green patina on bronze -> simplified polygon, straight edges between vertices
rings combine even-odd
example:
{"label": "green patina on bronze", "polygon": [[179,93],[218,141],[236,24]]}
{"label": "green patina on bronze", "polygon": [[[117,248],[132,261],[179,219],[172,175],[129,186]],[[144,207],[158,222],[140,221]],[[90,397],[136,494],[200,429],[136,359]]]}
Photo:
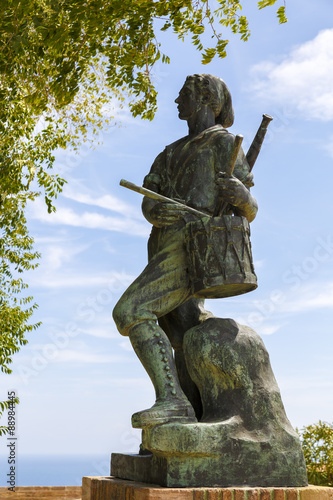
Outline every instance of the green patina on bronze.
{"label": "green patina on bronze", "polygon": [[[287,419],[266,350],[259,336],[249,328],[238,325],[233,320],[216,318],[204,308],[204,298],[218,298],[239,295],[255,289],[257,285],[252,259],[249,224],[256,216],[257,204],[250,192],[253,177],[251,172],[271,117],[265,116],[246,157],[241,147],[242,137],[230,134],[225,127],[232,126],[234,114],[229,90],[220,78],[210,75],[193,75],[188,77],[177,99],[179,118],[187,121],[190,134],[168,146],[158,155],[144,181],[144,189],[133,186],[135,190],[145,195],[142,205],[143,214],[153,227],[148,244],[148,264],[140,275],[125,292],[114,309],[113,316],[121,335],[128,335],[135,351],[151,379],[156,393],[156,401],[152,408],[135,413],[132,417],[132,427],[143,429],[141,454],[135,457],[115,454],[112,459],[111,474],[124,478],[156,483],[166,486],[301,486],[306,484],[305,465],[298,437]],[[133,188],[124,180],[123,185]]]}
{"label": "green patina on bronze", "polygon": [[193,297],[208,298],[220,298],[234,296],[252,291],[257,287],[257,279],[254,271],[250,239],[250,231],[248,221],[243,217],[224,215],[219,217],[205,218],[187,224],[186,242],[189,266],[189,272],[191,283],[191,289]]}

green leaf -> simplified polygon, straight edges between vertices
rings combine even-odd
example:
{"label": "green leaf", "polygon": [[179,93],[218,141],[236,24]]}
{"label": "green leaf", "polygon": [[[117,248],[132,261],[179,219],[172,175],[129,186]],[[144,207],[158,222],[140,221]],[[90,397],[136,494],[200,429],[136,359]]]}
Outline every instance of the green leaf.
{"label": "green leaf", "polygon": [[283,6],[278,9],[277,14],[279,21],[280,24],[285,23],[288,21],[288,20],[285,13],[285,6]]}

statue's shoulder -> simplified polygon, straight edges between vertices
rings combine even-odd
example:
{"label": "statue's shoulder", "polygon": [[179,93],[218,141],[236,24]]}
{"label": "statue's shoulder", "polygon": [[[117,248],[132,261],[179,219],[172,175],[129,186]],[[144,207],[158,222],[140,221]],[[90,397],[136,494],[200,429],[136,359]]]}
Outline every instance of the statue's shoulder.
{"label": "statue's shoulder", "polygon": [[215,136],[219,136],[232,135],[226,128],[223,128],[223,126],[219,124],[216,125],[205,130],[205,134],[207,135],[208,134]]}
{"label": "statue's shoulder", "polygon": [[165,153],[167,154],[170,152],[174,151],[175,148],[183,142],[185,142],[188,138],[188,136],[185,136],[181,138],[166,146],[163,152],[165,155]]}
{"label": "statue's shoulder", "polygon": [[216,126],[210,128],[205,131],[206,135],[211,137],[218,141],[221,140],[226,141],[230,141],[234,140],[235,136],[226,129],[221,126],[223,125],[214,125]]}
{"label": "statue's shoulder", "polygon": [[205,137],[209,142],[211,147],[221,149],[229,148],[233,144],[235,140],[235,136],[226,129],[220,125],[216,125],[210,128],[205,131]]}

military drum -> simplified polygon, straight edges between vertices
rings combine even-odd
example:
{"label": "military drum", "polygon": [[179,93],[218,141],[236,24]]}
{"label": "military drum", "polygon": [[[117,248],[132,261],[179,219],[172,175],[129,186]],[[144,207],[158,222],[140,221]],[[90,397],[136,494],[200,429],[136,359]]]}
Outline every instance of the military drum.
{"label": "military drum", "polygon": [[216,217],[204,218],[186,224],[186,243],[189,261],[189,269],[192,292],[196,298],[218,298],[234,296],[249,292],[257,288],[257,278],[254,271],[251,248],[249,223],[245,217],[229,215],[225,215]]}

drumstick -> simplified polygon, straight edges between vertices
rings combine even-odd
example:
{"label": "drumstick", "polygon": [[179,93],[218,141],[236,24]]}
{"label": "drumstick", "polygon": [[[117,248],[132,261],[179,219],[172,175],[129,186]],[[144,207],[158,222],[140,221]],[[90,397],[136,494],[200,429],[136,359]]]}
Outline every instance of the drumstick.
{"label": "drumstick", "polygon": [[231,177],[237,158],[243,139],[243,135],[239,134],[237,135],[236,135],[235,139],[230,156],[229,161],[229,163],[225,171],[226,175],[230,177]]}
{"label": "drumstick", "polygon": [[180,206],[185,209],[189,212],[201,218],[203,217],[209,217],[209,214],[200,211],[172,199],[159,194],[146,188],[139,186],[124,179],[120,179],[120,185],[150,198],[162,202],[166,202],[175,204]]}
{"label": "drumstick", "polygon": [[[232,175],[233,171],[237,158],[243,139],[243,135],[239,134],[237,135],[236,135],[234,143],[231,152],[229,160],[229,162],[225,171],[225,174],[229,177],[233,176]],[[221,195],[215,211],[214,213],[214,217],[222,215],[226,208],[228,204],[228,202],[223,202],[223,199]]]}

